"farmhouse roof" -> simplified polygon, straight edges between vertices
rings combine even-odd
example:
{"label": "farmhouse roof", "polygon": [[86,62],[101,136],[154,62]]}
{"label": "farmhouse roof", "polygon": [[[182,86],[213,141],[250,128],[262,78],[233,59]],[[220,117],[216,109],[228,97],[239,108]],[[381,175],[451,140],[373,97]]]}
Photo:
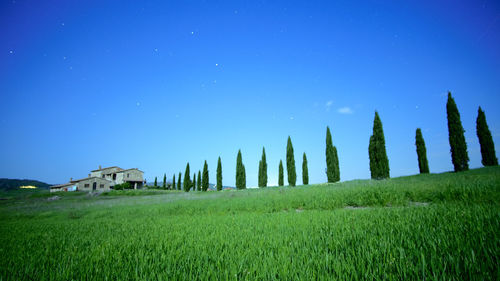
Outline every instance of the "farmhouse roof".
{"label": "farmhouse roof", "polygon": [[121,170],[116,173],[120,173],[132,170],[136,170],[140,172],[145,173],[137,168],[131,168],[129,169]]}
{"label": "farmhouse roof", "polygon": [[86,177],[88,178],[84,178],[76,180],[71,181],[71,183],[75,183],[80,182],[86,180],[94,179],[98,179],[110,182],[112,181],[99,177]]}
{"label": "farmhouse roof", "polygon": [[117,168],[120,170],[124,170],[117,166],[110,166],[112,167],[107,167],[94,170],[90,171],[93,172],[94,172],[106,170],[110,169]]}
{"label": "farmhouse roof", "polygon": [[50,186],[51,190],[53,188],[59,188],[67,186],[70,186],[74,184],[70,182],[70,183],[61,184]]}

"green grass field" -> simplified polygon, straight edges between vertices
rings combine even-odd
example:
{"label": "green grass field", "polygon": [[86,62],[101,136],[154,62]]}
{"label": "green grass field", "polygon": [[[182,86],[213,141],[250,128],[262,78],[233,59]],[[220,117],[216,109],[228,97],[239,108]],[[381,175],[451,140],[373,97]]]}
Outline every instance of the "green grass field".
{"label": "green grass field", "polygon": [[62,198],[53,202],[46,199],[54,194],[30,191],[0,194],[0,280],[268,280],[500,280],[500,166],[463,172],[412,176],[380,181],[361,180],[342,183],[252,190],[214,192],[138,191],[116,191],[98,196],[75,193],[58,194]]}

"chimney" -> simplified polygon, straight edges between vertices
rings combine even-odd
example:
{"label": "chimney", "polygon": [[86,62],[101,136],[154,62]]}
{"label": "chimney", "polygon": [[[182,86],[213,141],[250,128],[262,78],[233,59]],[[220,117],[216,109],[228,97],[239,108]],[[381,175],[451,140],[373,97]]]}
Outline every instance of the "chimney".
{"label": "chimney", "polygon": [[88,175],[89,179],[91,176],[90,172]]}
{"label": "chimney", "polygon": [[99,166],[99,170],[101,170],[102,169],[100,164]]}
{"label": "chimney", "polygon": [[72,176],[70,179],[70,182],[74,181],[73,180]]}

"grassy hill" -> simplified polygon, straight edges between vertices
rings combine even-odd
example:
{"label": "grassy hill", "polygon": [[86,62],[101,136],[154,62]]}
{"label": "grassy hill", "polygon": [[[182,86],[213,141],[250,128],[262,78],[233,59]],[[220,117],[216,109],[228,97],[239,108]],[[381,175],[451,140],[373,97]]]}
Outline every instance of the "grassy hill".
{"label": "grassy hill", "polygon": [[0,178],[0,190],[12,190],[17,189],[21,186],[35,186],[42,189],[49,189],[50,185],[46,183],[35,180],[23,179],[14,179]]}
{"label": "grassy hill", "polygon": [[0,279],[11,280],[36,279],[69,280],[93,279],[148,280],[257,280],[308,280],[383,279],[412,280],[417,279],[496,280],[500,278],[500,167],[491,167],[464,172],[410,176],[381,181],[361,180],[342,183],[218,192],[186,192],[157,190],[115,191],[92,197],[82,193],[60,193],[60,200],[48,201],[49,192],[41,192],[33,196],[18,197],[0,201],[0,251],[7,259],[0,259]]}

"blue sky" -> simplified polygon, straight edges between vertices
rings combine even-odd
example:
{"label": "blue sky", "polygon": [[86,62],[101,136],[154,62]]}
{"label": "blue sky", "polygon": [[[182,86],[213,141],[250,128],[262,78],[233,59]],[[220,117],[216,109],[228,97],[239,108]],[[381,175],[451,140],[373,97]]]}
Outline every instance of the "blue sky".
{"label": "blue sky", "polygon": [[325,126],[330,126],[339,154],[342,180],[369,178],[368,141],[372,131],[374,111],[378,110],[383,123],[392,177],[418,173],[414,141],[415,129],[421,126],[426,143],[431,173],[453,170],[449,150],[445,107],[447,90],[451,91],[459,107],[467,141],[471,167],[481,167],[481,158],[475,127],[478,105],[484,109],[498,152],[500,148],[500,11],[499,1],[27,1],[17,0],[0,2],[0,156],[0,177],[37,179],[50,183],[64,183],[70,178],[82,177],[99,166],[140,167],[148,181],[183,172],[189,160],[191,171],[201,169],[204,160],[208,160],[211,182],[215,182],[217,158],[222,157],[224,185],[234,185],[237,150],[241,149],[247,175],[247,186],[256,186],[258,165],[263,145],[267,153],[269,184],[276,185],[279,159],[285,159],[287,136],[292,136],[299,182],[301,178],[302,153],[307,152],[311,184],[325,182]]}

